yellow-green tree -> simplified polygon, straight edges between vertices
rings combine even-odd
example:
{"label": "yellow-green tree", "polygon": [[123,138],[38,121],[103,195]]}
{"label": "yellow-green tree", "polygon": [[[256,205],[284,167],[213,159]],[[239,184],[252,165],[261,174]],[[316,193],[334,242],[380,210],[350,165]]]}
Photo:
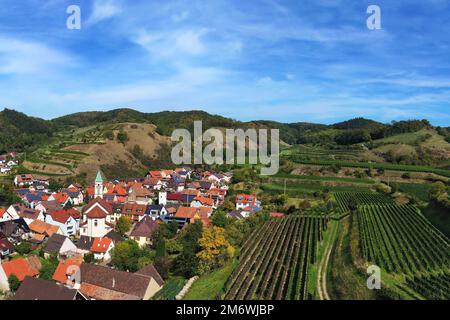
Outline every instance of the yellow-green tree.
{"label": "yellow-green tree", "polygon": [[226,238],[226,234],[224,229],[220,227],[212,226],[213,227],[204,228],[202,235],[198,242],[201,248],[201,250],[196,254],[199,259],[199,273],[205,273],[211,271],[211,270],[222,266],[230,259],[234,256],[235,250],[233,246],[229,242]]}

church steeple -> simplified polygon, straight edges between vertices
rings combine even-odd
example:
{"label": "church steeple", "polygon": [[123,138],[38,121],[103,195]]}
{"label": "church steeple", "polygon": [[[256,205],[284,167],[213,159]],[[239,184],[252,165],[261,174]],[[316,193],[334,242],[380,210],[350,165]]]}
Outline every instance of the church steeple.
{"label": "church steeple", "polygon": [[101,172],[100,169],[97,173],[95,181],[95,193],[94,198],[103,198],[103,184],[104,180]]}

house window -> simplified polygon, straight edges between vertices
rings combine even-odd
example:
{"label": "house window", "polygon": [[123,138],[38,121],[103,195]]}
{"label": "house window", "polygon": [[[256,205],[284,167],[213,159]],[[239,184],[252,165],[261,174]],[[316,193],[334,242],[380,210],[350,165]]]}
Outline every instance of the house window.
{"label": "house window", "polygon": [[98,225],[98,220],[94,220],[94,226],[97,227]]}

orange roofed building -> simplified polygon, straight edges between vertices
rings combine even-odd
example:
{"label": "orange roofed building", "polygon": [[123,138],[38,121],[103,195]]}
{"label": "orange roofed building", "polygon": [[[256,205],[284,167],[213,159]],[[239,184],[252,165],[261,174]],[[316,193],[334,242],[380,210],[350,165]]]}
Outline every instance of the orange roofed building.
{"label": "orange roofed building", "polygon": [[210,219],[208,218],[211,216],[212,212],[212,208],[210,207],[197,207],[199,208],[191,207],[179,207],[174,217],[187,219],[191,223],[195,223],[196,220],[201,220],[204,225],[210,225],[211,223]]}
{"label": "orange roofed building", "polygon": [[66,284],[69,279],[69,277],[75,274],[77,270],[80,266],[83,261],[83,257],[81,256],[76,256],[78,257],[71,258],[64,261],[60,261],[58,266],[53,275],[52,279],[62,284]]}
{"label": "orange roofed building", "polygon": [[13,260],[0,264],[0,290],[9,291],[9,287],[8,278],[13,274],[20,280],[18,281],[23,281],[27,275],[28,276],[33,277],[39,275],[39,270],[42,266],[40,261],[37,256],[33,256],[26,258],[21,258]]}

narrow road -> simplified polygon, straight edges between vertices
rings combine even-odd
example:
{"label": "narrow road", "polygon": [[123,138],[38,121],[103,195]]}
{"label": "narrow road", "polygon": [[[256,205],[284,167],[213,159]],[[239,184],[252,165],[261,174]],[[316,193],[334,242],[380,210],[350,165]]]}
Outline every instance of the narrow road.
{"label": "narrow road", "polygon": [[327,281],[326,281],[328,265],[336,235],[338,227],[338,222],[333,225],[332,230],[330,230],[330,237],[328,240],[324,253],[320,262],[318,270],[317,283],[318,294],[320,300],[330,300],[327,290]]}

